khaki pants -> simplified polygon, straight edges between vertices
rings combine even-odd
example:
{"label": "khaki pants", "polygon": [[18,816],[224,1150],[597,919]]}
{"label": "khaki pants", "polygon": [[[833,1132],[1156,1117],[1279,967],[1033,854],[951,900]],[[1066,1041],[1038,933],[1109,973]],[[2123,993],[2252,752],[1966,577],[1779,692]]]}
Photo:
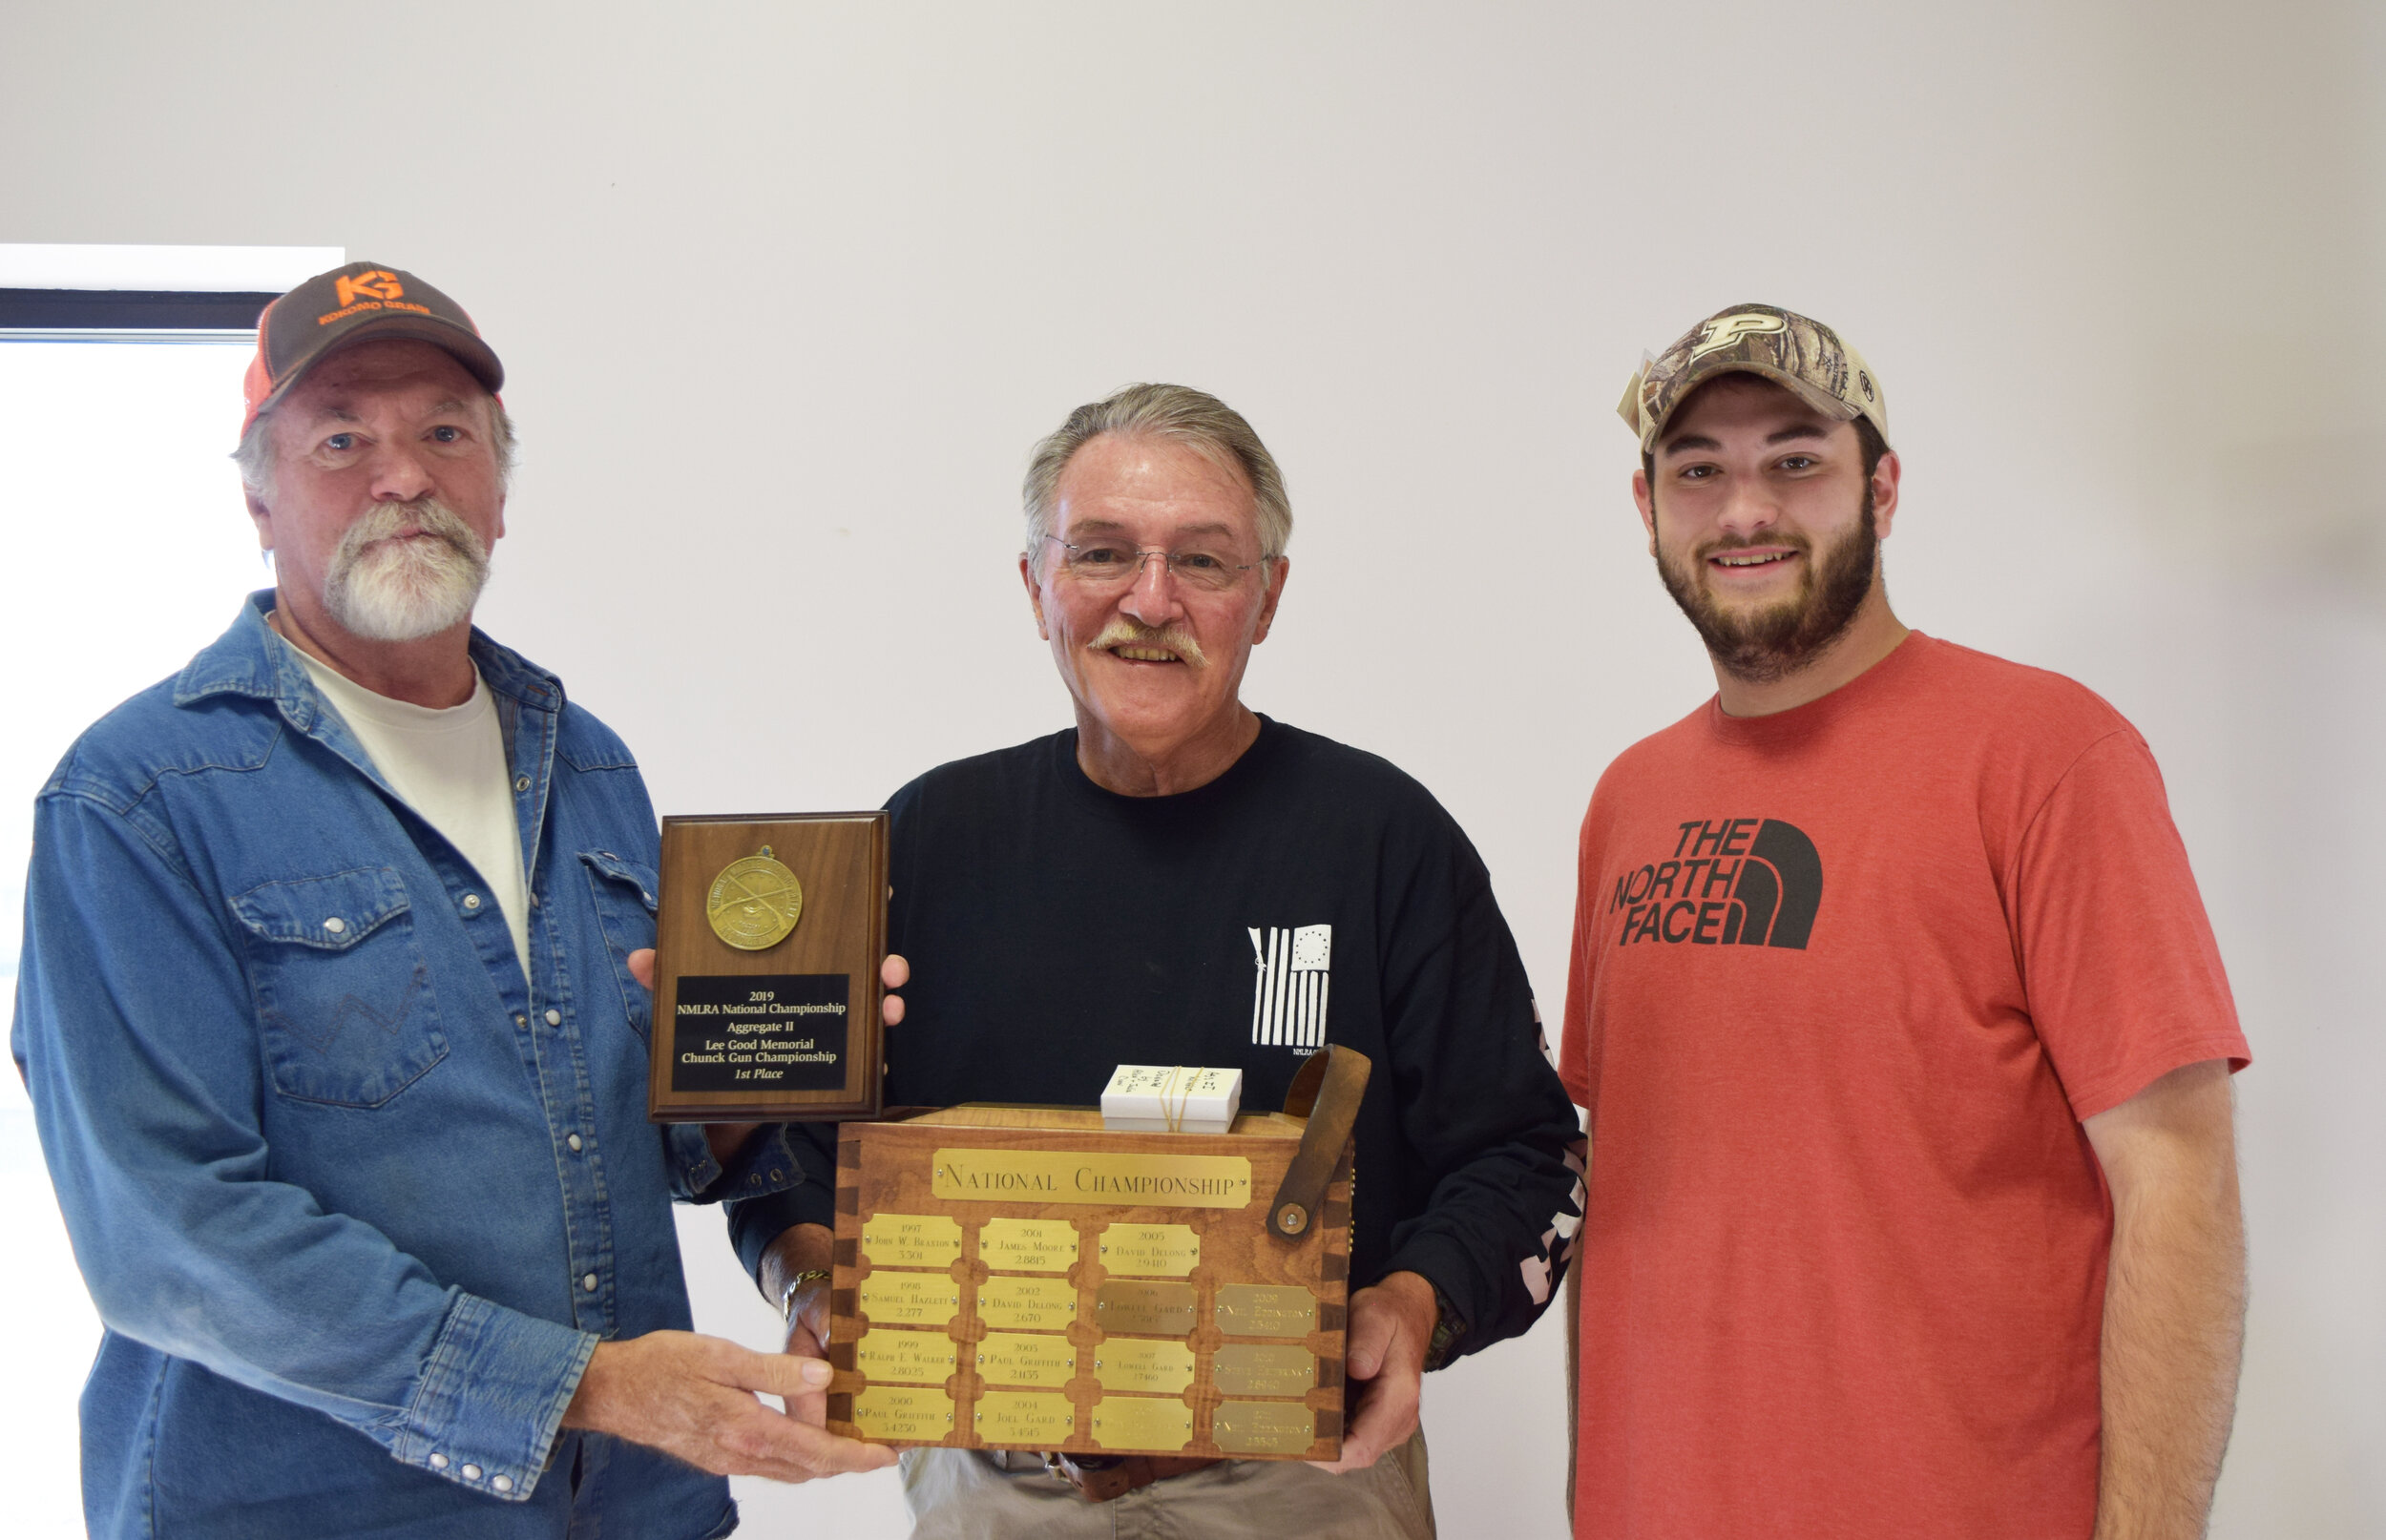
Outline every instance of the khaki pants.
{"label": "khaki pants", "polygon": [[1316,1540],[1434,1540],[1422,1431],[1366,1469],[1337,1476],[1299,1462],[1232,1461],[1152,1484],[1108,1503],[1086,1503],[1071,1486],[1045,1471],[1040,1454],[930,1448],[904,1451],[900,1472],[915,1524],[912,1540],[1258,1540],[1279,1536]]}

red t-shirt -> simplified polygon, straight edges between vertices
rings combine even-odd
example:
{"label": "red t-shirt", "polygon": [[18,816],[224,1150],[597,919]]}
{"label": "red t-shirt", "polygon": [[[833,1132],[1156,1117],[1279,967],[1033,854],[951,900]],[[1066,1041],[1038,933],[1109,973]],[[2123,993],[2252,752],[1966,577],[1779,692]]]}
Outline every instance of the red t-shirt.
{"label": "red t-shirt", "polygon": [[1714,702],[1625,752],[1601,779],[1586,819],[1560,1074],[1590,1118],[1593,1150],[1584,1237],[1576,1535],[1605,1540],[1847,1540],[1851,1537],[2086,1540],[2098,1481],[2100,1330],[2111,1208],[2082,1123],[2181,1065],[2249,1058],[2214,943],[2149,750],[2113,708],[2072,681],[1915,634],[1867,674],[1819,700],[1766,718],[1726,718]]}

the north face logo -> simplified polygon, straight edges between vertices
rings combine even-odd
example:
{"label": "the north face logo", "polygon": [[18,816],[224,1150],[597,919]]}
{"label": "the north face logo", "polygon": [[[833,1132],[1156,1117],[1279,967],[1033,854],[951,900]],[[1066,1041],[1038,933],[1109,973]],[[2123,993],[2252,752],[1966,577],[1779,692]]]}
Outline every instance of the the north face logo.
{"label": "the north face logo", "polygon": [[1813,842],[1795,826],[1776,819],[1740,818],[1684,822],[1670,858],[1649,863],[1617,880],[1609,912],[1623,914],[1617,945],[1627,946],[1647,942],[1806,948],[1819,908],[1823,887],[1822,864]]}

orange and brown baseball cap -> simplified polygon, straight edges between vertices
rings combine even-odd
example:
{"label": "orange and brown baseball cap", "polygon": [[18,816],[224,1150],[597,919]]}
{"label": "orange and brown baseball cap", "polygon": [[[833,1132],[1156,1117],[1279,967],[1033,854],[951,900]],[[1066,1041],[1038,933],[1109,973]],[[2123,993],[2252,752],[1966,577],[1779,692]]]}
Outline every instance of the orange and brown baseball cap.
{"label": "orange and brown baseball cap", "polygon": [[1819,413],[1841,422],[1866,417],[1889,443],[1885,398],[1877,379],[1859,353],[1830,327],[1784,308],[1745,303],[1723,310],[1701,323],[1632,375],[1618,412],[1639,439],[1643,452],[1652,452],[1666,423],[1684,401],[1704,383],[1726,372],[1749,372],[1768,378],[1790,390]]}
{"label": "orange and brown baseball cap", "polygon": [[314,276],[271,302],[259,318],[259,348],[244,377],[243,438],[259,415],[272,407],[313,366],[337,349],[365,338],[415,339],[439,346],[462,364],[493,396],[503,387],[504,368],[463,308],[440,291],[408,273],[365,260]]}

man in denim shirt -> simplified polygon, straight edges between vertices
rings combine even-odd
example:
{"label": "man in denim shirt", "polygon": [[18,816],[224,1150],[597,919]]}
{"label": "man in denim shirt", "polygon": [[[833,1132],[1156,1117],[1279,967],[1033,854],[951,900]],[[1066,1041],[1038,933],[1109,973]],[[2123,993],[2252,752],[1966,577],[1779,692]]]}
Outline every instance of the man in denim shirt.
{"label": "man in denim shirt", "polygon": [[766,1195],[796,1179],[781,1128],[652,1126],[645,1117],[649,997],[627,965],[653,939],[656,821],[631,754],[545,674],[469,624],[502,517],[512,440],[497,361],[460,307],[410,275],[359,262],[301,284],[262,318],[239,462],[278,581],[180,673],[108,714],[74,744],[39,798],[13,1043],[76,1255],[107,1329],[82,1401],[84,1504],[94,1535],[709,1536],[734,1528],[726,1472],[793,1479],[888,1463],[889,1451],[840,1441],[759,1401],[817,1386],[827,1366],[693,1335],[668,1200]]}

